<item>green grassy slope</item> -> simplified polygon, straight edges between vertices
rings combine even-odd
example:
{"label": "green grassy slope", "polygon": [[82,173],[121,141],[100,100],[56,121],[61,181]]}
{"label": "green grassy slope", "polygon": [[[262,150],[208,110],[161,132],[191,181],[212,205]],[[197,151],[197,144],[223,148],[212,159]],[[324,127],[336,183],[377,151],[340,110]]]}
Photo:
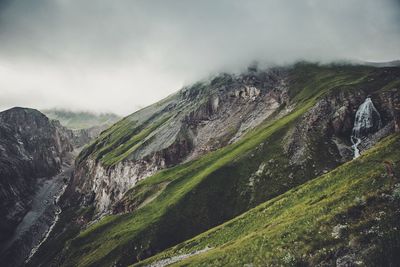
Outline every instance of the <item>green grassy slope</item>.
{"label": "green grassy slope", "polygon": [[152,132],[167,121],[169,117],[167,116],[162,116],[151,123],[147,123],[143,125],[137,125],[128,118],[125,118],[102,133],[98,139],[97,139],[84,150],[78,157],[78,162],[89,155],[99,160],[101,159],[102,163],[106,166],[111,166],[126,158],[138,148]]}
{"label": "green grassy slope", "polygon": [[[292,78],[299,81],[292,83],[302,89],[294,88],[290,89],[295,93],[297,109],[288,115],[276,121],[268,121],[245,136],[241,141],[209,154],[195,161],[161,172],[143,181],[139,186],[145,185],[154,185],[168,181],[168,185],[158,197],[147,205],[130,214],[109,216],[83,232],[71,241],[68,251],[69,265],[107,265],[116,260],[128,263],[148,256],[159,250],[175,244],[237,215],[249,208],[246,201],[241,200],[240,192],[248,181],[243,179],[256,170],[261,161],[274,157],[278,162],[276,181],[268,183],[272,186],[264,196],[260,196],[259,201],[266,200],[310,178],[303,174],[294,184],[282,185],[287,176],[285,172],[286,160],[282,155],[282,149],[279,142],[274,142],[305,112],[325,93],[343,86],[359,83],[371,69],[355,69],[351,71],[338,72],[335,68],[328,68],[320,70],[309,67],[306,71],[308,77],[302,82],[304,68],[299,72],[295,71]],[[272,146],[266,146],[267,153],[260,152],[251,157],[251,153],[263,142],[268,142]],[[221,203],[230,209],[219,207],[216,203]],[[128,250],[131,258],[123,258]],[[203,208],[203,212],[198,211]]]}
{"label": "green grassy slope", "polygon": [[[161,249],[165,248],[170,244],[176,243],[187,238],[220,222],[211,223],[206,219],[203,227],[196,228],[186,227],[188,232],[182,231],[173,238],[164,239],[162,235],[172,230],[173,221],[179,221],[176,226],[183,225],[192,220],[189,213],[180,215],[179,203],[190,203],[184,200],[184,196],[193,190],[208,176],[223,166],[233,161],[248,150],[256,146],[276,129],[281,127],[304,111],[301,110],[271,125],[268,125],[252,134],[242,142],[218,151],[200,159],[159,173],[143,181],[140,185],[147,184],[155,185],[169,180],[168,186],[156,199],[137,211],[130,214],[109,216],[85,231],[71,241],[68,251],[68,265],[84,266],[89,265],[108,265],[117,259],[122,260],[126,251],[132,250],[138,243],[142,246],[131,255],[132,259],[126,258],[127,262],[133,261],[137,258],[145,257],[148,249],[145,245],[157,246]],[[196,212],[193,206],[185,208],[189,211]]]}
{"label": "green grassy slope", "polygon": [[132,154],[145,142],[145,138],[150,136],[155,131],[166,124],[172,118],[177,114],[182,107],[177,105],[179,94],[173,94],[167,98],[138,111],[124,118],[116,123],[105,131],[95,140],[84,149],[80,154],[77,160],[78,163],[90,158],[100,161],[104,166],[112,166],[121,161],[128,158]]}
{"label": "green grassy slope", "polygon": [[188,258],[175,266],[244,266],[249,263],[253,266],[291,266],[314,265],[322,262],[332,267],[340,254],[356,254],[359,262],[368,266],[390,266],[400,262],[400,258],[397,252],[400,248],[400,216],[399,212],[400,196],[400,136],[397,134],[386,139],[359,158],[343,165],[325,175],[298,187],[262,204],[238,217],[158,255],[135,265],[142,266],[169,257],[198,251],[208,247],[212,249],[204,253]]}
{"label": "green grassy slope", "polygon": [[[63,236],[63,242],[67,241],[62,252],[52,250],[51,244],[62,244],[56,235],[45,247],[46,253],[40,252],[44,259],[37,258],[38,262],[45,262],[58,254],[63,266],[109,266],[116,263],[123,265],[135,263],[227,221],[255,206],[315,177],[314,173],[305,168],[296,168],[289,165],[282,146],[282,138],[319,99],[328,94],[334,94],[348,90],[357,90],[361,88],[370,93],[381,89],[393,80],[372,79],[379,74],[375,69],[366,67],[336,66],[320,67],[315,65],[301,64],[290,70],[290,93],[292,102],[296,107],[290,114],[278,119],[269,119],[247,134],[238,142],[203,156],[196,160],[162,171],[142,181],[125,195],[125,202],[131,202],[133,207],[140,207],[132,212],[125,214],[107,216],[77,235]],[[101,159],[107,159],[111,163],[119,160],[140,141],[137,136],[154,126],[153,122],[164,123],[160,116],[145,123],[146,127],[138,126],[133,116],[128,120],[123,120],[111,128],[83,152],[80,159],[102,153]],[[255,191],[249,184],[249,179],[257,170],[262,163],[269,164],[270,176],[259,178],[263,181]],[[75,222],[79,215],[71,215],[70,221]],[[313,156],[326,161],[317,153]],[[293,173],[295,178],[290,178],[288,173]],[[313,149],[318,152],[318,146]]]}

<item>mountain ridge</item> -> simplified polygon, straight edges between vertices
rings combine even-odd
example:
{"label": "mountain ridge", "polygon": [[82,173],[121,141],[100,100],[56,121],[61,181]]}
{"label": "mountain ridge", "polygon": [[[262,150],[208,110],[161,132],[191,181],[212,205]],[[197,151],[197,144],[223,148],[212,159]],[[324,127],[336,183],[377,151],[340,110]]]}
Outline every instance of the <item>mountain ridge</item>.
{"label": "mountain ridge", "polygon": [[121,118],[119,116],[113,113],[97,113],[86,111],[76,111],[58,108],[52,109],[43,109],[42,111],[45,115],[51,119],[60,121],[63,126],[68,128],[72,130],[79,130],[92,128],[98,126],[106,125],[107,127],[111,125]]}

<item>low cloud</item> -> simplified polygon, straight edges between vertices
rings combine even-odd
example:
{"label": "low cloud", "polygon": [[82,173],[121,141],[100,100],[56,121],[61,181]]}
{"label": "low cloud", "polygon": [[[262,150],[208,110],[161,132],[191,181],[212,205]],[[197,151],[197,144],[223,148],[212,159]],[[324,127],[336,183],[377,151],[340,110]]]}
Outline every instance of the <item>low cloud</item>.
{"label": "low cloud", "polygon": [[337,60],[389,61],[400,58],[400,5],[398,1],[352,0],[325,1],[315,0],[292,1],[288,0],[253,1],[217,0],[192,1],[182,0],[154,1],[136,1],[122,0],[118,1],[96,0],[76,1],[62,0],[6,1],[0,2],[0,109],[18,105],[39,108],[58,107],[99,111],[112,111],[121,114],[127,114],[156,101],[179,89],[183,85],[219,71],[239,71],[255,60],[267,64],[284,64],[299,60],[307,60],[327,62]]}

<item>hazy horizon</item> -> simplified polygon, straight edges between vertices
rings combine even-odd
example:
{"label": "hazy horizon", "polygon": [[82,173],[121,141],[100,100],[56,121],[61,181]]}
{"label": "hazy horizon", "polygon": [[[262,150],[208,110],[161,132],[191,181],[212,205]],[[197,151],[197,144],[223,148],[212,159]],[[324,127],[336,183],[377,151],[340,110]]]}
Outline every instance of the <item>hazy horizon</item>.
{"label": "hazy horizon", "polygon": [[180,0],[158,1],[93,1],[41,0],[32,2],[2,0],[0,4],[0,110],[18,106],[42,109],[54,108],[101,113],[111,112],[121,115],[126,115],[155,102],[175,92],[185,85],[219,72],[238,72],[256,60],[263,66],[271,64],[289,64],[299,60],[315,61],[324,63],[342,60],[384,62],[400,59],[400,2],[395,0],[375,1],[371,0],[329,1],[304,0],[295,2],[286,0],[254,1],[249,2],[221,0],[217,1],[186,1]]}

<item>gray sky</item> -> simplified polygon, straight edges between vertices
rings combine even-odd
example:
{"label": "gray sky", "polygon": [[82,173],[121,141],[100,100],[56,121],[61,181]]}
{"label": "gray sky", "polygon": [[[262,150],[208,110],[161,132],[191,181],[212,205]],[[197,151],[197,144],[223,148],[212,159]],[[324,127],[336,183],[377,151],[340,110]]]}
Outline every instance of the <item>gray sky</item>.
{"label": "gray sky", "polygon": [[283,64],[302,59],[327,62],[333,60],[353,59],[371,61],[387,61],[400,59],[400,2],[393,0],[266,0],[262,1],[222,0],[145,0],[141,1],[127,0],[112,1],[108,0],[0,0],[0,110],[14,106],[41,108],[59,107],[73,109],[100,111],[111,111],[125,115],[154,102],[178,90],[181,86],[220,71],[239,71],[255,60],[269,64]]}

